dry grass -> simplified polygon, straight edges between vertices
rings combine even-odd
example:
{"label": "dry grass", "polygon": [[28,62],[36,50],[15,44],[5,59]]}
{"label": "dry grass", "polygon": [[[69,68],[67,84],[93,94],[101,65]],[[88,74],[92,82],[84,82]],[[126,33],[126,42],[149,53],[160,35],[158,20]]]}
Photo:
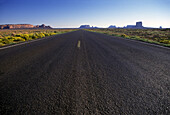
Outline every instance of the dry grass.
{"label": "dry grass", "polygon": [[138,40],[151,43],[157,44],[165,46],[170,46],[170,29],[88,29],[88,31],[90,31],[102,33],[114,36],[116,36],[125,38]]}
{"label": "dry grass", "polygon": [[65,33],[67,32],[74,31],[74,29],[16,29],[12,30],[4,29],[5,30],[0,30],[0,46],[4,46],[10,44],[15,44],[17,43],[26,41],[35,39],[42,38],[48,36],[59,34]]}

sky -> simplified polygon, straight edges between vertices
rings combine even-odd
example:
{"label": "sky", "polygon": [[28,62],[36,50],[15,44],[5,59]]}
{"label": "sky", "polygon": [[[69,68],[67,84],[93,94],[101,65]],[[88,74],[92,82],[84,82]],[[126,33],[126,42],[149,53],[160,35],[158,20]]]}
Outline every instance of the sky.
{"label": "sky", "polygon": [[128,25],[134,25],[138,21],[143,21],[143,26],[148,27],[158,27],[162,26],[164,28],[170,28],[170,0],[0,0],[0,24],[31,24],[35,25],[42,24],[49,25],[55,28],[75,28],[85,24],[93,26],[102,27],[107,27],[111,25],[115,25],[118,27],[122,27]]}

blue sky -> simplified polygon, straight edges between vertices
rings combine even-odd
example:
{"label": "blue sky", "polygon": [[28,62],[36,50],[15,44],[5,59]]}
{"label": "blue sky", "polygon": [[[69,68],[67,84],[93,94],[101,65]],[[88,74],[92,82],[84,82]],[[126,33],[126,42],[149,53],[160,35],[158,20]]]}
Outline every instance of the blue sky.
{"label": "blue sky", "polygon": [[143,21],[143,25],[147,27],[157,27],[161,26],[170,28],[170,0],[0,0],[0,24],[17,24],[24,23],[31,24],[35,25],[45,23],[43,24],[49,25],[53,27],[78,27],[82,24],[89,24],[93,26],[103,27],[107,27],[110,25],[115,25],[121,27],[128,25],[133,25],[137,21]]}

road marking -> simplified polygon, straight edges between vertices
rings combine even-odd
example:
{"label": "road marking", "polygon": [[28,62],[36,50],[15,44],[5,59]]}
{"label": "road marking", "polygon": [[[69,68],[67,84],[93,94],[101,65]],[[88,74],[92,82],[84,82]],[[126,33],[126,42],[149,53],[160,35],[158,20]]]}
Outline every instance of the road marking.
{"label": "road marking", "polygon": [[77,46],[79,49],[80,47],[80,45],[81,43],[79,39]]}

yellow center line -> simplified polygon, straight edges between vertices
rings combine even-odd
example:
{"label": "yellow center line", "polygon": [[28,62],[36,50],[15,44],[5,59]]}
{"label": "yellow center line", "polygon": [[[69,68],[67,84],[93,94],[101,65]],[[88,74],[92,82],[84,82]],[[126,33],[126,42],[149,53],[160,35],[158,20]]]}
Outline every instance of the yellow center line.
{"label": "yellow center line", "polygon": [[80,47],[80,45],[81,43],[79,39],[77,46],[79,49]]}

